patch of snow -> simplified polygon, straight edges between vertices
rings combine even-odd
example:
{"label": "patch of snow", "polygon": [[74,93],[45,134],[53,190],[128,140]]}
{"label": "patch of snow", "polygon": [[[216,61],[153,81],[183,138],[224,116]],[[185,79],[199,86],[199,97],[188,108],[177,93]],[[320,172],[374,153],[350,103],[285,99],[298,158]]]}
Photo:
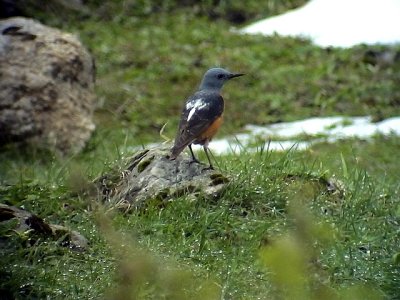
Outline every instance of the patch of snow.
{"label": "patch of snow", "polygon": [[347,119],[349,123],[350,122],[359,126],[370,123],[371,119],[370,117],[355,117],[346,119],[346,118],[339,116],[335,116],[331,117],[326,117],[322,118],[316,117],[298,121],[281,123],[274,124],[267,126],[248,125],[244,128],[249,131],[254,135],[263,135],[278,136],[282,138],[289,138],[294,137],[300,135],[312,135],[325,134],[329,128],[343,128],[343,127]]}
{"label": "patch of snow", "polygon": [[312,0],[303,6],[280,15],[272,17],[259,21],[240,30],[241,33],[271,35],[278,34],[284,36],[293,36],[309,38],[317,45],[324,47],[330,46],[337,47],[351,47],[358,44],[393,44],[400,43],[400,0]]}
{"label": "patch of snow", "polygon": [[[248,132],[235,135],[236,136],[211,141],[209,147],[213,153],[217,154],[238,153],[244,150],[253,152],[258,149],[247,147],[252,143],[265,147],[272,151],[283,151],[291,149],[298,150],[305,150],[315,143],[324,141],[333,143],[341,139],[352,138],[368,139],[377,134],[384,134],[382,135],[394,134],[400,136],[400,117],[394,117],[376,123],[372,123],[372,118],[368,116],[360,117],[349,117],[336,116],[330,117],[313,118],[291,122],[273,124],[266,126],[247,125],[245,128]],[[306,135],[311,139],[307,141],[295,141],[299,135]],[[194,145],[193,149],[201,149],[201,146]],[[275,142],[274,139],[284,139]],[[261,144],[264,140],[264,145]]]}
{"label": "patch of snow", "polygon": [[[220,155],[231,153],[239,153],[243,151],[250,152],[255,152],[261,147],[273,151],[286,151],[290,149],[301,151],[307,149],[314,144],[320,142],[334,143],[341,139],[351,138],[368,139],[377,134],[387,135],[392,134],[400,136],[400,117],[393,117],[373,124],[370,116],[354,117],[333,116],[331,117],[317,117],[291,122],[272,124],[267,126],[249,125],[245,126],[246,133],[241,133],[222,139],[217,139],[210,142],[209,147],[213,154]],[[298,141],[299,135],[308,135],[308,141]],[[161,145],[161,143],[146,144],[146,148],[153,148]],[[203,146],[197,145],[193,145],[194,150],[201,150]],[[133,150],[138,150],[138,147],[134,147]],[[258,145],[254,148],[250,145]]]}
{"label": "patch of snow", "polygon": [[[233,142],[227,139],[221,139],[210,143],[209,148],[213,154],[222,155],[232,153],[239,153],[243,151],[250,152],[256,152],[261,146],[271,151],[283,151],[291,149],[298,150],[298,151],[305,150],[311,146],[312,142],[298,142],[290,140],[288,141],[269,141],[258,147],[247,148],[248,144],[242,142],[238,143],[237,142]],[[202,146],[197,145],[193,145],[193,150],[197,151],[202,149]]]}

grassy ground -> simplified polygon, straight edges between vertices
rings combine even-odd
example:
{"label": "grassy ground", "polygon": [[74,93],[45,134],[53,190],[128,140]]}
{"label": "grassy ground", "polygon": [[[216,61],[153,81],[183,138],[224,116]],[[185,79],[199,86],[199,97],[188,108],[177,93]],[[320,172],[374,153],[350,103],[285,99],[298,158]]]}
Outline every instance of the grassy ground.
{"label": "grassy ground", "polygon": [[[365,63],[362,56],[368,47],[362,46],[348,50],[315,48],[308,41],[275,37],[240,36],[230,31],[232,13],[222,4],[211,10],[209,5],[176,8],[169,0],[160,11],[154,11],[149,1],[139,1],[135,8],[126,0],[124,9],[110,2],[94,11],[90,17],[46,20],[77,33],[94,54],[97,65],[97,92],[100,104],[96,113],[97,130],[84,152],[74,157],[60,159],[39,149],[22,150],[11,146],[0,152],[0,201],[28,209],[53,223],[66,225],[80,232],[90,240],[90,249],[83,253],[59,246],[59,241],[16,233],[3,224],[0,233],[13,238],[0,240],[0,291],[3,298],[47,298],[87,299],[91,298],[134,299],[281,299],[398,299],[400,243],[398,234],[400,178],[398,156],[400,141],[397,137],[376,137],[370,142],[351,140],[329,145],[323,143],[303,152],[272,153],[262,148],[258,153],[218,157],[218,167],[234,179],[220,200],[212,201],[201,198],[194,202],[180,197],[162,209],[154,207],[127,215],[106,211],[92,202],[96,197],[86,191],[90,181],[128,155],[130,146],[161,140],[159,130],[168,121],[165,134],[173,137],[183,99],[194,90],[205,69],[216,64],[249,74],[224,88],[227,101],[226,120],[221,135],[237,132],[247,123],[263,124],[317,115],[372,115],[377,119],[400,114],[399,65],[382,66]],[[244,19],[260,17],[251,0],[244,11]],[[262,11],[275,13],[284,7],[271,0]]]}

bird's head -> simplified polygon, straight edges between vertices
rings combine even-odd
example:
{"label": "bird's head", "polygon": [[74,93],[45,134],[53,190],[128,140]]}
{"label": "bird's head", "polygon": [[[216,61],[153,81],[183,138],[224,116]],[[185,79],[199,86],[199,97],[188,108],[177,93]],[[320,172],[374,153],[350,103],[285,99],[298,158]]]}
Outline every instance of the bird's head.
{"label": "bird's head", "polygon": [[233,78],[238,77],[244,75],[243,73],[232,73],[222,68],[210,68],[204,75],[200,86],[200,90],[207,89],[213,89],[220,90],[225,82]]}

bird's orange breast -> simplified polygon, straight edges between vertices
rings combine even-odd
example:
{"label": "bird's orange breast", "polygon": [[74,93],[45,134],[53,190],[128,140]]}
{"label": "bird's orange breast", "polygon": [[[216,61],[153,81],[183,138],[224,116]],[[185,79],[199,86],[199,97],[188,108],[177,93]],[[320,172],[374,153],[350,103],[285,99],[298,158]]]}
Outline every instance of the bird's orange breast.
{"label": "bird's orange breast", "polygon": [[200,141],[211,140],[214,135],[215,135],[222,124],[223,122],[223,117],[222,115],[216,119],[198,138],[196,139]]}

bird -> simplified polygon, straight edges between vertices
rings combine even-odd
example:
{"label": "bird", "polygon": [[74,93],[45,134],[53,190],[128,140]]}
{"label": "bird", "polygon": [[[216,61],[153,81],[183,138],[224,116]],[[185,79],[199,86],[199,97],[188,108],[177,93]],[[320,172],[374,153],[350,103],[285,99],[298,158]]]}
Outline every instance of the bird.
{"label": "bird", "polygon": [[196,158],[192,149],[192,144],[198,144],[202,145],[209,163],[208,169],[214,169],[210,159],[208,146],[210,141],[217,132],[223,121],[224,104],[224,100],[220,93],[224,83],[233,78],[245,75],[244,73],[233,73],[219,67],[215,67],[206,71],[203,77],[198,90],[193,95],[189,96],[182,110],[179,124],[173,147],[171,150],[170,160],[175,160],[187,145],[189,149],[192,157],[192,162],[200,163]]}

